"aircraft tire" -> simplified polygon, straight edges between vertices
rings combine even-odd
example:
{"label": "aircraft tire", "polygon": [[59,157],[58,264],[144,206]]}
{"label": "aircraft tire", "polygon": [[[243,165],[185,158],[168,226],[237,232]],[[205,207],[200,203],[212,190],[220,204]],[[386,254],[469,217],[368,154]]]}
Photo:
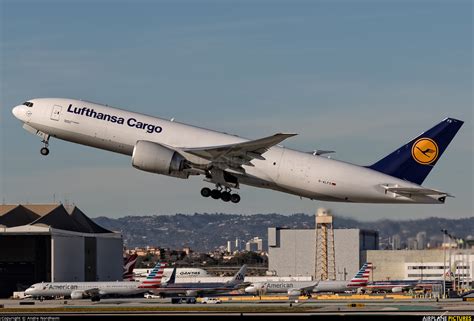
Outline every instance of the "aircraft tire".
{"label": "aircraft tire", "polygon": [[215,189],[211,191],[211,196],[213,199],[217,199],[221,198],[221,192],[219,190]]}
{"label": "aircraft tire", "polygon": [[42,147],[40,151],[41,155],[45,156],[49,154],[49,149],[46,147]]}
{"label": "aircraft tire", "polygon": [[209,188],[205,187],[201,189],[201,195],[204,197],[209,197],[211,194],[211,190]]}
{"label": "aircraft tire", "polygon": [[222,191],[221,196],[222,201],[227,202],[229,202],[231,199],[231,194],[228,192],[223,192]]}
{"label": "aircraft tire", "polygon": [[237,194],[232,194],[231,197],[231,202],[235,203],[239,203],[241,199],[239,195]]}

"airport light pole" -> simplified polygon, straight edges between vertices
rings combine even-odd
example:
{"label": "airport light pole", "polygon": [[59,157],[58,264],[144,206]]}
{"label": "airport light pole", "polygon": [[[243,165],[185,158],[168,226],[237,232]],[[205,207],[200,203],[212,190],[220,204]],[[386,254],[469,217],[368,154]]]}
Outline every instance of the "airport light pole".
{"label": "airport light pole", "polygon": [[442,243],[444,255],[443,260],[443,296],[447,295],[446,294],[446,248],[445,243],[447,230],[445,229],[441,229],[441,231],[443,234],[443,243]]}
{"label": "airport light pole", "polygon": [[[445,229],[440,230],[444,233],[443,236],[443,241],[445,240],[445,236],[449,236],[449,247],[448,252],[449,250],[448,258],[449,256],[449,262],[448,267],[449,271],[450,281],[453,281],[454,289],[455,290],[457,290],[456,285],[456,283],[457,263],[456,262],[454,273],[454,280],[452,279],[451,270],[451,243],[453,240],[458,248],[460,238],[459,239],[451,234]],[[445,272],[443,278],[445,284]],[[446,253],[444,255],[446,258]]]}

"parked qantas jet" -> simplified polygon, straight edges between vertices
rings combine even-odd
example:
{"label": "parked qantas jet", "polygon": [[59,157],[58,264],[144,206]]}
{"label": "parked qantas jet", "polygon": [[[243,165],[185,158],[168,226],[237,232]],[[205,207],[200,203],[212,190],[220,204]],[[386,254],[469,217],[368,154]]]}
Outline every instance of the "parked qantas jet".
{"label": "parked qantas jet", "polygon": [[326,201],[372,203],[426,203],[437,204],[444,203],[448,193],[420,186],[464,122],[448,117],[430,129],[370,166],[360,166],[322,156],[330,151],[301,152],[277,145],[294,134],[280,133],[267,137],[253,140],[159,118],[81,100],[53,98],[33,99],[13,108],[13,115],[24,123],[23,127],[28,131],[41,137],[44,144],[40,154],[47,155],[50,136],[69,141],[131,156],[132,165],[139,170],[185,179],[192,175],[203,175],[205,181],[215,184],[215,189],[202,188],[201,196],[239,203],[240,195],[231,192],[243,184],[280,191],[307,198]]}

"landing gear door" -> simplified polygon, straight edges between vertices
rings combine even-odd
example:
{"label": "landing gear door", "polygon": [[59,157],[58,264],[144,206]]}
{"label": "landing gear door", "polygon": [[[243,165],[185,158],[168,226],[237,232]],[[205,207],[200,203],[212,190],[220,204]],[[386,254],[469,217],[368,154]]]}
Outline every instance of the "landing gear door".
{"label": "landing gear door", "polygon": [[51,117],[51,120],[59,121],[61,112],[62,111],[62,107],[58,105],[54,105],[52,109]]}

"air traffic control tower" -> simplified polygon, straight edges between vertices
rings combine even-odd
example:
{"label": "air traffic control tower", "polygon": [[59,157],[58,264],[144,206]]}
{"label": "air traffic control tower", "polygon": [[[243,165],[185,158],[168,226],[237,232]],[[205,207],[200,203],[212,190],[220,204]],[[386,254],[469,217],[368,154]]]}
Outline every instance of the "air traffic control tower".
{"label": "air traffic control tower", "polygon": [[316,253],[315,268],[316,266],[315,276],[316,280],[336,280],[335,251],[334,236],[333,221],[333,217],[328,209],[323,208],[319,208],[316,213],[315,221],[316,225],[316,232],[315,236],[316,240]]}

